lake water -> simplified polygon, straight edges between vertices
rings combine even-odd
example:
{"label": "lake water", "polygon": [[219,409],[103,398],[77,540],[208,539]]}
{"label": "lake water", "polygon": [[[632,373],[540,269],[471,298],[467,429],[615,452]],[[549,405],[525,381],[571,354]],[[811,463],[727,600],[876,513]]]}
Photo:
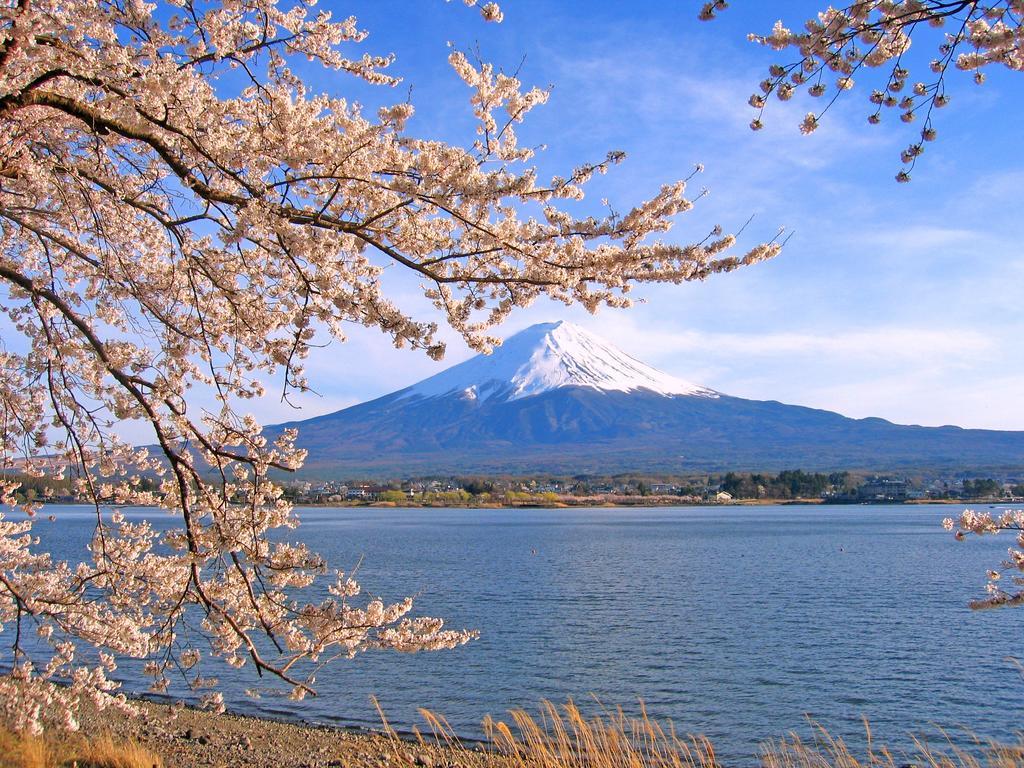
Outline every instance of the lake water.
{"label": "lake water", "polygon": [[[870,721],[876,740],[907,747],[912,733],[969,728],[982,737],[1009,737],[1022,727],[1024,679],[1006,657],[1024,657],[1024,608],[972,613],[965,604],[983,592],[985,570],[999,561],[1012,540],[1006,535],[958,543],[939,524],[960,508],[928,506],[773,506],[705,508],[509,510],[303,509],[297,536],[345,570],[362,560],[358,578],[366,591],[388,598],[417,595],[417,613],[444,617],[451,626],[479,629],[480,639],[455,651],[409,655],[377,652],[338,662],[318,675],[319,696],[296,704],[279,698],[247,699],[241,692],[254,683],[248,669],[220,674],[232,710],[349,726],[378,726],[370,695],[377,695],[392,724],[402,730],[418,723],[417,706],[443,713],[461,735],[477,736],[482,715],[572,697],[584,704],[593,693],[605,704],[634,709],[641,698],[652,716],[672,719],[679,730],[706,733],[729,764],[751,764],[761,741],[793,731],[809,734],[808,717],[855,743],[863,737],[862,717]],[[52,508],[59,522],[36,526],[44,541],[61,553],[88,537],[93,519],[82,507]]]}

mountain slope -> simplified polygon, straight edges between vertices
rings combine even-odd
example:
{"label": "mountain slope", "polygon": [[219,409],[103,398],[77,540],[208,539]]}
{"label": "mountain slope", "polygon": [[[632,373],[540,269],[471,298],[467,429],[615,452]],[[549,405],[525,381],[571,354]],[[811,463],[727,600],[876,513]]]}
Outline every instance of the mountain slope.
{"label": "mountain slope", "polygon": [[508,339],[491,357],[478,356],[404,390],[335,413],[283,426],[299,427],[299,444],[310,451],[304,473],[321,477],[364,475],[409,476],[434,473],[543,472],[566,474],[630,471],[653,472],[858,468],[862,469],[1024,467],[1024,433],[896,425],[881,419],[852,419],[827,411],[727,396],[659,372],[580,328],[566,323],[536,325]]}
{"label": "mountain slope", "polygon": [[483,400],[493,397],[507,401],[522,399],[560,388],[580,387],[607,392],[629,392],[646,391],[664,395],[685,395],[718,396],[713,391],[668,375],[634,358],[574,324],[558,322],[534,325],[511,337],[491,355],[479,355],[420,382],[400,392],[401,398],[428,398],[451,395]]}

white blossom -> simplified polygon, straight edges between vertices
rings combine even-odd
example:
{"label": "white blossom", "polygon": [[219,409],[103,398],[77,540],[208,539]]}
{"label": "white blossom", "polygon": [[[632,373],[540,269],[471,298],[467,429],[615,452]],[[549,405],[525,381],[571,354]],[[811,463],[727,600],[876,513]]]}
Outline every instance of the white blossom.
{"label": "white blossom", "polygon": [[[285,394],[310,387],[302,364],[312,348],[329,336],[343,340],[347,323],[376,328],[396,346],[411,345],[436,358],[444,354],[433,317],[416,318],[387,295],[381,278],[389,267],[411,272],[442,319],[478,351],[495,344],[487,329],[543,296],[586,308],[628,306],[632,283],[695,281],[773,256],[780,248],[771,242],[730,257],[731,235],[696,244],[661,243],[675,216],[692,208],[684,181],[665,184],[624,214],[579,218],[565,202],[581,199],[589,179],[623,161],[618,151],[545,182],[530,161],[537,149],[518,145],[517,127],[549,94],[456,51],[448,59],[465,86],[477,130],[460,146],[407,133],[413,106],[403,102],[369,115],[343,95],[312,94],[291,63],[308,60],[335,73],[334,94],[351,81],[395,86],[390,57],[360,51],[366,35],[353,17],[335,20],[309,3],[269,0],[194,6],[70,0],[58,3],[6,3],[0,10],[0,307],[18,341],[0,347],[0,505],[0,629],[7,637],[0,659],[13,673],[0,679],[0,709],[16,727],[37,731],[46,722],[75,728],[79,702],[128,707],[107,675],[120,657],[142,658],[154,691],[167,690],[172,674],[184,676],[215,710],[224,706],[204,668],[217,660],[280,682],[297,697],[312,692],[315,670],[327,660],[377,647],[408,651],[454,648],[476,636],[473,631],[448,630],[438,618],[412,617],[412,600],[365,600],[354,578],[337,573],[327,601],[311,602],[306,589],[329,568],[314,551],[270,533],[298,523],[270,472],[296,470],[305,458],[292,429],[271,442],[239,404],[265,394],[263,380],[277,376]],[[37,547],[32,532],[35,504],[19,500],[16,474],[50,477],[96,507],[95,534],[81,563],[59,562]],[[159,505],[176,518],[168,530],[102,512],[106,504]],[[116,424],[132,418],[152,428],[153,455],[117,439]],[[207,413],[189,401],[194,388],[216,392],[219,405]],[[501,21],[497,4],[478,6],[485,20]],[[29,648],[22,640],[31,625],[40,641]]]}
{"label": "white blossom", "polygon": [[1007,558],[1001,565],[1001,570],[991,569],[987,571],[986,598],[973,601],[970,606],[977,609],[1007,606],[1024,605],[1024,589],[1011,590],[1002,588],[998,583],[1002,578],[1003,573],[1009,571],[1018,574],[1011,580],[1014,587],[1024,588],[1024,578],[1020,575],[1024,570],[1024,510],[1005,510],[997,518],[987,511],[981,512],[965,509],[958,519],[947,518],[943,520],[943,527],[947,530],[953,530],[958,541],[962,541],[969,535],[994,535],[1004,531],[1011,531],[1017,534],[1016,545],[1007,549]]}
{"label": "white blossom", "polygon": [[[790,100],[795,88],[814,78],[815,84],[807,87],[811,96],[824,94],[822,79],[832,73],[839,91],[854,88],[853,72],[871,77],[871,69],[880,70],[884,77],[868,98],[874,104],[893,107],[899,104],[902,122],[913,122],[916,108],[923,105],[927,123],[933,110],[949,103],[944,91],[949,69],[969,72],[975,84],[983,84],[987,67],[1002,66],[1017,72],[1024,71],[1024,32],[1021,27],[1022,7],[1020,0],[995,0],[952,3],[941,0],[858,0],[840,8],[829,7],[794,31],[778,20],[768,35],[751,34],[748,39],[777,51],[792,51],[795,59],[791,64],[771,63],[768,68],[769,76],[759,87],[766,94],[776,89],[781,100]],[[913,83],[911,98],[901,100],[884,97],[883,93],[901,93],[906,86],[911,71],[904,65],[914,37],[936,35],[938,55],[927,64],[934,79]],[[699,18],[712,19],[724,8],[706,4]],[[752,97],[749,104],[762,112],[766,105],[763,98]],[[802,133],[811,133],[813,125],[806,120],[800,124]],[[880,123],[877,112],[871,112],[869,123]],[[912,163],[897,180],[907,181]],[[951,21],[960,32],[942,31],[952,26]],[[761,127],[761,112],[755,122]],[[816,116],[821,119],[828,107]]]}

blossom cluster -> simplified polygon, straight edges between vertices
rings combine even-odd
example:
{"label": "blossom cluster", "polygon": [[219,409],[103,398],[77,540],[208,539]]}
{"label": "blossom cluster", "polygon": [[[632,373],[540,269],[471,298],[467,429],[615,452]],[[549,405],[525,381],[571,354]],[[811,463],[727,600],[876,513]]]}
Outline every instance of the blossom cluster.
{"label": "blossom cluster", "polygon": [[[968,534],[983,535],[990,535],[1005,531],[1013,531],[1017,533],[1015,546],[1008,548],[1008,558],[1000,564],[1000,568],[988,571],[987,598],[971,602],[971,608],[987,608],[1024,604],[1024,575],[1019,575],[1024,573],[1024,510],[1006,510],[996,518],[989,512],[978,512],[969,509],[963,511],[958,519],[947,518],[943,520],[943,525],[946,530],[953,531],[957,539],[963,541]],[[1006,589],[1002,578],[1005,572],[1010,574],[1008,581],[1014,589]]]}
{"label": "blossom cluster", "polygon": [[[950,68],[970,73],[974,82],[980,85],[985,81],[984,67],[998,64],[1015,71],[1024,71],[1024,32],[1019,24],[1024,13],[1024,0],[956,0],[859,0],[839,9],[830,7],[805,23],[802,30],[791,30],[778,20],[769,35],[752,34],[749,39],[778,51],[795,51],[795,61],[773,64],[748,103],[758,111],[750,126],[756,131],[763,127],[763,114],[771,94],[786,102],[802,87],[810,97],[826,97],[826,105],[801,121],[800,132],[810,133],[842,92],[853,88],[856,79],[877,80],[869,95],[871,107],[867,119],[870,124],[879,124],[886,110],[892,110],[903,123],[921,125],[918,135],[901,153],[903,166],[895,178],[906,183],[918,157],[937,135],[932,119],[933,111],[949,103],[945,77]],[[942,31],[926,76],[912,77],[908,56],[914,35],[930,29]],[[704,5],[700,18],[711,19],[728,5],[721,0]],[[869,74],[873,68],[883,72],[881,79]]]}
{"label": "blossom cluster", "polygon": [[[0,6],[0,311],[11,334],[0,348],[0,504],[8,510],[0,521],[0,631],[10,636],[0,661],[16,673],[0,681],[0,697],[18,727],[39,728],[46,717],[71,727],[80,697],[119,702],[108,674],[124,657],[144,659],[156,690],[176,675],[223,705],[201,663],[212,657],[282,682],[297,697],[312,692],[312,675],[323,662],[373,647],[409,651],[455,647],[474,635],[445,629],[438,618],[411,618],[412,601],[360,600],[358,584],[338,573],[329,600],[310,602],[304,590],[330,570],[315,552],[267,534],[298,522],[270,473],[297,469],[305,457],[292,430],[270,442],[242,405],[265,394],[262,381],[279,376],[285,393],[309,388],[302,362],[323,338],[343,339],[349,322],[378,329],[392,342],[442,356],[434,322],[416,318],[392,301],[380,279],[388,267],[411,272],[444,320],[479,351],[497,342],[486,330],[541,296],[587,307],[625,306],[633,283],[696,280],[774,256],[780,247],[772,242],[729,256],[734,239],[717,228],[702,242],[682,245],[659,242],[677,214],[692,208],[684,181],[670,183],[624,214],[577,217],[564,204],[580,199],[587,181],[623,160],[617,152],[544,182],[530,163],[534,150],[519,145],[516,128],[548,94],[458,52],[449,61],[467,88],[477,127],[464,146],[416,137],[405,129],[414,107],[404,101],[370,114],[347,98],[310,93],[291,62],[301,60],[371,84],[395,85],[390,56],[354,53],[367,35],[352,18],[337,20],[308,0],[194,3],[42,0]],[[54,561],[32,536],[34,506],[19,497],[18,474],[60,479],[96,507],[95,535],[80,564]],[[103,513],[108,504],[156,505],[174,517],[169,531]],[[116,436],[123,420],[143,421],[151,429],[153,450],[134,449]],[[215,393],[217,407],[199,409],[188,395],[200,389]],[[500,21],[501,9],[490,1],[478,7],[485,20]],[[70,683],[56,690],[42,685],[47,679]]]}

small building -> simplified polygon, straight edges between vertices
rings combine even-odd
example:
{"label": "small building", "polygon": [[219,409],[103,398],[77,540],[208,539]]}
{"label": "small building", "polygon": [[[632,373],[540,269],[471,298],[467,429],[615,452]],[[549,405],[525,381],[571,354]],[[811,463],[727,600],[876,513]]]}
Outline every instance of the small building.
{"label": "small building", "polygon": [[858,498],[862,501],[905,501],[908,497],[908,485],[906,480],[897,478],[874,476],[868,478],[857,490]]}

